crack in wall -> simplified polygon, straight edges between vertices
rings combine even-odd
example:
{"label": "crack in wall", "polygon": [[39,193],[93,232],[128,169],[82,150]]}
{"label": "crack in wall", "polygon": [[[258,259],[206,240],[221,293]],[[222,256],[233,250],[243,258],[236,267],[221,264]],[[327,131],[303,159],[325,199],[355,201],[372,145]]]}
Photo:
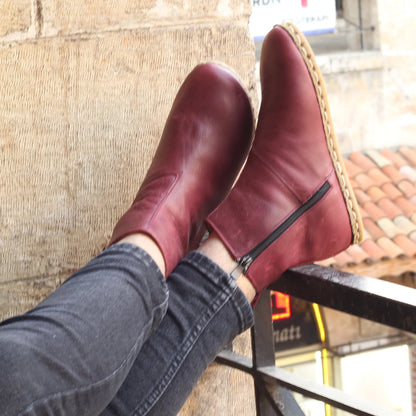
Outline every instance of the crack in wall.
{"label": "crack in wall", "polygon": [[33,0],[33,4],[32,6],[34,22],[35,35],[36,37],[40,37],[42,33],[43,27],[43,15],[42,0]]}

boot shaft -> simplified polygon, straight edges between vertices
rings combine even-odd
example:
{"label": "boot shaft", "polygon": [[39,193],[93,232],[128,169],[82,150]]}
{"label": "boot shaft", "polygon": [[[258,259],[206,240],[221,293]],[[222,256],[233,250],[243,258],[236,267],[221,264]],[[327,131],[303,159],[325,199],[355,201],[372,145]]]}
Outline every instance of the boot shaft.
{"label": "boot shaft", "polygon": [[205,218],[227,195],[246,159],[252,143],[254,124],[251,102],[245,90],[235,75],[223,67],[215,64],[204,64],[195,68],[183,83],[176,97],[166,123],[159,145],[147,174],[131,207],[116,225],[111,242],[115,243],[127,235],[140,232],[150,235],[156,242],[161,250],[165,260],[167,275],[175,267],[179,260],[198,244],[203,234]]}
{"label": "boot shaft", "polygon": [[264,39],[261,60],[262,100],[253,147],[244,170],[231,194],[210,216],[206,222],[215,230],[259,293],[280,276],[287,268],[331,257],[361,238],[362,229],[357,205],[347,178],[334,134],[324,85],[311,50],[305,38],[292,26],[274,28]]}

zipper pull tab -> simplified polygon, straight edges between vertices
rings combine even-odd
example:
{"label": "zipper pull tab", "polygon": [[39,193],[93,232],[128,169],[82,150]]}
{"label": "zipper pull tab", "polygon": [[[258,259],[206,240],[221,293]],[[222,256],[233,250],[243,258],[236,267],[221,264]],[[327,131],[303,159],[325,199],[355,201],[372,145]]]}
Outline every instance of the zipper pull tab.
{"label": "zipper pull tab", "polygon": [[238,263],[232,271],[231,270],[230,276],[235,280],[237,280],[243,273],[243,267],[239,264]]}
{"label": "zipper pull tab", "polygon": [[251,256],[247,254],[247,255],[244,256],[236,259],[237,265],[231,272],[230,274],[233,279],[236,280],[240,277],[241,274],[245,274],[250,266],[254,260]]}

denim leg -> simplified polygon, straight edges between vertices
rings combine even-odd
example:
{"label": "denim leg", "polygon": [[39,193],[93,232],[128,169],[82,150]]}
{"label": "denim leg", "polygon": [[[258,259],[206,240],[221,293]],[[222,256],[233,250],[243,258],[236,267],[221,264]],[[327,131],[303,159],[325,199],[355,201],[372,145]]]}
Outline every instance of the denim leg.
{"label": "denim leg", "polygon": [[27,415],[52,416],[91,416],[99,414],[109,404],[127,375],[143,343],[157,327],[166,312],[168,293],[164,277],[150,256],[138,247],[128,244],[116,244],[107,249],[68,279],[64,284],[32,310],[23,315],[9,319],[0,324],[0,415],[5,416]]}
{"label": "denim leg", "polygon": [[162,416],[177,415],[202,373],[215,358],[218,353],[238,335],[253,324],[253,312],[250,304],[230,276],[209,259],[199,252],[192,252],[179,264],[167,280],[169,291],[168,311],[159,327],[143,346],[130,372],[113,401],[101,415],[108,416],[131,416],[143,415]]}

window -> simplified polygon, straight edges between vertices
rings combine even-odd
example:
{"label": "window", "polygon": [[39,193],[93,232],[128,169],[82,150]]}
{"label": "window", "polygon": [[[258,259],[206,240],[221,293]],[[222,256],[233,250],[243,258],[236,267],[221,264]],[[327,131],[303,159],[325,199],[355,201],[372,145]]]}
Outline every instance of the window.
{"label": "window", "polygon": [[[304,30],[313,49],[316,54],[327,54],[336,52],[368,50],[378,49],[377,34],[377,2],[373,1],[357,0],[298,0],[296,13],[293,0],[252,0],[252,18],[250,25],[256,43],[256,57],[259,59],[262,42],[262,38],[257,29],[271,28],[273,24],[288,20],[292,21]],[[306,31],[296,20],[305,22],[304,13],[309,8],[311,15],[308,20],[319,20],[322,16],[316,15],[317,11],[321,11],[323,16],[328,17],[329,24],[317,30],[306,25]]]}

